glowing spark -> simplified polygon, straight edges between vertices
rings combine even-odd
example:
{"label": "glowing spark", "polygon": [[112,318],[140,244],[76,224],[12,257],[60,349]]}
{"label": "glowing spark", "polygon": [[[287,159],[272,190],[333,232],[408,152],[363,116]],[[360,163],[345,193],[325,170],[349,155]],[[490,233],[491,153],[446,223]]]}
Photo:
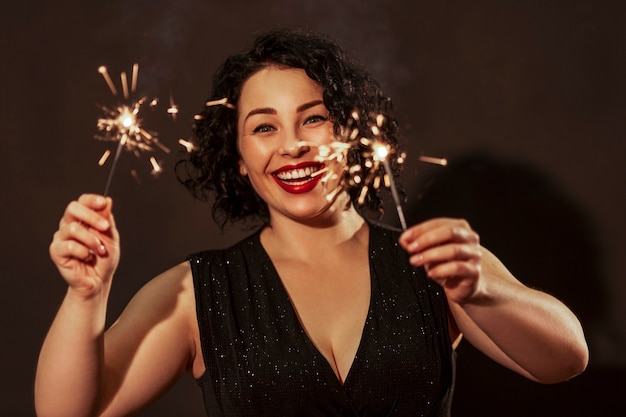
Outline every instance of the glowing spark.
{"label": "glowing spark", "polygon": [[[152,152],[157,148],[168,154],[170,150],[159,141],[156,134],[148,131],[142,125],[141,112],[147,103],[151,108],[159,102],[156,98],[149,102],[145,96],[132,101],[129,94],[136,92],[138,75],[138,64],[133,64],[130,92],[126,73],[122,72],[120,76],[125,103],[119,104],[112,108],[101,106],[103,114],[97,121],[97,128],[99,132],[95,137],[104,141],[118,142],[118,144],[103,195],[107,195],[113,174],[122,149],[132,152],[135,156],[140,157],[143,152]],[[113,95],[117,95],[117,90],[110,78],[106,67],[102,66],[97,70],[103,76]],[[106,151],[98,162],[100,166],[104,165],[110,156],[111,151]],[[162,170],[154,158],[150,158],[153,169],[153,174]],[[132,170],[133,176],[137,178],[137,172]]]}
{"label": "glowing spark", "polygon": [[171,115],[172,119],[175,120],[177,115],[179,112],[178,106],[174,103],[173,97],[170,91],[170,97],[169,95],[170,101],[170,106],[167,110],[167,113]]}
{"label": "glowing spark", "polygon": [[368,186],[366,185],[364,185],[361,190],[358,200],[361,205],[363,203],[368,192]]}
{"label": "glowing spark", "polygon": [[111,151],[107,149],[103,154],[98,162],[98,164],[99,166],[103,166],[107,160],[111,153]]}
{"label": "glowing spark", "polygon": [[330,170],[328,167],[326,167],[310,174],[310,177],[313,178],[314,178],[320,175],[325,174],[331,171]]}
{"label": "glowing spark", "polygon": [[380,187],[380,176],[375,176],[373,182],[373,188],[375,189],[379,189]]}
{"label": "glowing spark", "polygon": [[[355,110],[351,113],[351,117],[335,140],[327,146],[319,146],[316,160],[326,163],[337,163],[344,166],[339,186],[329,194],[328,198],[332,199],[340,191],[355,187],[361,187],[356,204],[364,204],[370,191],[379,189],[381,185],[390,189],[403,230],[407,228],[401,198],[398,192],[391,167],[393,162],[397,166],[402,166],[407,158],[404,152],[398,153],[396,148],[389,141],[385,134],[385,118],[382,114],[370,115],[368,119],[361,120],[359,112]],[[314,175],[320,175],[325,174],[321,181],[327,181],[332,178],[337,178],[337,174],[327,167]],[[420,160],[443,165],[447,163],[445,159],[421,157]]]}
{"label": "glowing spark", "polygon": [[153,168],[152,174],[154,175],[160,173],[162,170],[157,160],[153,156],[151,157],[150,158],[150,162]]}
{"label": "glowing spark", "polygon": [[129,98],[129,94],[127,77],[125,72],[122,72],[120,75],[121,79],[122,87],[124,98],[128,99]]}
{"label": "glowing spark", "polygon": [[[341,190],[356,186],[361,187],[357,201],[358,205],[364,203],[370,190],[376,190],[383,186],[390,188],[403,229],[407,228],[401,204],[401,200],[396,188],[390,163],[390,159],[396,152],[385,136],[384,131],[385,118],[382,114],[372,115],[370,119],[361,122],[358,111],[353,111],[350,119],[337,139],[328,146],[319,147],[317,160],[324,162],[336,162],[344,166],[344,170],[341,180],[341,184],[329,194],[329,198],[333,198]],[[358,162],[345,164],[350,160],[349,156],[355,151],[359,154]],[[395,161],[398,165],[402,164],[406,156],[402,152]],[[336,174],[328,174],[320,180],[325,181],[331,178],[337,178]]]}
{"label": "glowing spark", "polygon": [[136,92],[137,83],[138,75],[138,65],[136,62],[133,66],[131,84],[131,92]]}
{"label": "glowing spark", "polygon": [[389,155],[390,153],[390,149],[389,145],[379,142],[375,142],[372,146],[373,152],[373,156],[374,160],[378,161],[382,161],[386,159]]}
{"label": "glowing spark", "polygon": [[445,166],[446,166],[448,162],[447,159],[443,158],[437,158],[426,156],[420,156],[419,159],[420,161],[438,165]]}
{"label": "glowing spark", "polygon": [[185,147],[186,151],[189,153],[196,149],[195,145],[191,142],[187,140],[180,138],[182,139],[179,139],[178,143],[184,147]]}
{"label": "glowing spark", "polygon": [[236,106],[228,102],[228,98],[224,96],[224,98],[216,100],[207,101],[205,104],[206,107],[209,107],[218,105],[222,105],[228,108],[232,109],[236,109]]}
{"label": "glowing spark", "polygon": [[[340,178],[340,184],[328,194],[327,199],[331,200],[341,191],[356,187],[361,187],[356,204],[364,204],[370,191],[379,189],[381,185],[390,189],[401,226],[405,230],[407,226],[402,205],[402,201],[395,182],[392,167],[392,162],[397,166],[402,166],[406,159],[406,154],[397,150],[386,136],[385,129],[386,118],[381,114],[371,115],[365,119],[361,120],[362,116],[357,111],[353,111],[350,118],[337,136],[335,140],[328,145],[318,146],[316,160],[328,164],[325,168],[317,172],[311,176],[325,175],[319,181],[326,182],[332,179]],[[436,158],[421,156],[419,160],[445,166],[448,160],[441,158]],[[331,167],[334,163],[343,166],[343,173],[339,175]],[[220,104],[215,101],[213,105]]]}
{"label": "glowing spark", "polygon": [[113,95],[116,96],[117,94],[117,90],[114,85],[109,75],[106,67],[105,66],[101,66],[98,68],[98,72],[104,77],[105,81],[107,84]]}
{"label": "glowing spark", "polygon": [[138,172],[134,169],[131,169],[131,174],[137,183],[141,183],[141,179],[137,173]]}

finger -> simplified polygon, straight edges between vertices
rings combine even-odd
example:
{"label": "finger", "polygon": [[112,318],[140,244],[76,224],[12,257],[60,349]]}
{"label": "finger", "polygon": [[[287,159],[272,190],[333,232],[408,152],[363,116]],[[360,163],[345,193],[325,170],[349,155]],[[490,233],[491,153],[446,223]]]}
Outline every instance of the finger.
{"label": "finger", "polygon": [[402,246],[406,248],[418,238],[437,228],[442,227],[442,225],[449,224],[450,222],[454,222],[458,219],[446,218],[433,218],[420,223],[409,228],[401,235],[399,240]]}
{"label": "finger", "polygon": [[451,218],[445,217],[439,217],[437,218],[432,218],[412,226],[406,230],[403,234],[400,239],[402,240],[408,238],[412,235],[417,236],[421,234],[425,233],[433,229],[440,227],[445,224],[462,220],[462,219]]}
{"label": "finger", "polygon": [[93,260],[93,251],[83,244],[75,240],[68,240],[59,237],[60,232],[57,232],[53,241],[50,245],[49,250],[50,255],[53,261],[59,265],[65,266],[70,260],[80,260],[84,262],[89,262]]}
{"label": "finger", "polygon": [[472,262],[455,261],[453,262],[446,262],[438,264],[430,264],[427,270],[428,277],[445,285],[443,286],[451,287],[451,283],[465,281],[468,283],[477,282],[481,269],[479,264]]}
{"label": "finger", "polygon": [[[91,207],[84,204],[79,201],[72,201],[67,207],[60,223],[60,228],[77,221],[97,230],[101,232],[105,232],[109,230],[110,224],[107,218],[102,213],[97,211]],[[104,205],[97,205],[98,207],[105,208],[107,202],[103,199],[101,200],[105,201]]]}
{"label": "finger", "polygon": [[86,247],[90,252],[102,255],[106,254],[107,252],[106,248],[98,232],[90,228],[84,223],[76,221],[75,222],[69,223],[60,228],[55,237],[56,240],[63,241],[73,241]]}
{"label": "finger", "polygon": [[454,261],[464,261],[479,262],[482,256],[482,251],[480,246],[476,244],[460,244],[455,243],[432,247],[414,254],[410,257],[410,263],[415,266],[419,266]]}
{"label": "finger", "polygon": [[76,200],[80,203],[94,210],[104,210],[111,200],[110,198],[95,194],[83,194]]}
{"label": "finger", "polygon": [[407,251],[414,253],[451,242],[464,243],[479,243],[479,235],[474,231],[464,219],[438,219],[440,220],[430,222],[426,225],[419,225],[402,235],[400,243]]}

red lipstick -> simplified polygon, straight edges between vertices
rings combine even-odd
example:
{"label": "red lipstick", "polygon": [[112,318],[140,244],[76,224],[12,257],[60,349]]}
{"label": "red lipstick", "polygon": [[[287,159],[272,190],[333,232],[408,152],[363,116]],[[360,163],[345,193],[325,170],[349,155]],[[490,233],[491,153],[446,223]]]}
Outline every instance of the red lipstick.
{"label": "red lipstick", "polygon": [[320,175],[311,176],[315,173],[324,168],[324,164],[310,161],[294,165],[284,166],[272,173],[273,178],[282,189],[292,194],[299,194],[308,192],[314,189],[323,177]]}

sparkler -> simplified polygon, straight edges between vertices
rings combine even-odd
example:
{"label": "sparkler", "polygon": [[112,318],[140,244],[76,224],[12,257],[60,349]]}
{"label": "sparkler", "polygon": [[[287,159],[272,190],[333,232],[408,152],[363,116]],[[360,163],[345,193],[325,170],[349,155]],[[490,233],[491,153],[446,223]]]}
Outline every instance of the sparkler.
{"label": "sparkler", "polygon": [[[334,161],[343,166],[343,176],[340,185],[328,195],[327,199],[332,200],[341,191],[352,186],[362,186],[357,202],[362,205],[371,189],[380,189],[381,183],[390,190],[403,231],[407,229],[407,225],[400,195],[395,182],[391,166],[394,161],[398,166],[402,166],[406,158],[406,154],[397,150],[385,136],[383,128],[385,121],[384,115],[373,115],[359,127],[359,114],[355,111],[337,139],[327,146],[319,147],[317,160],[321,162]],[[324,175],[321,181],[325,182],[338,176],[329,167],[315,173],[315,175]],[[438,164],[443,166],[447,164],[447,159],[421,156],[420,161]],[[349,153],[356,149],[360,156],[358,162],[348,163]]]}
{"label": "sparkler", "polygon": [[[98,119],[97,126],[99,133],[95,137],[99,140],[116,142],[118,143],[103,195],[108,195],[111,182],[122,149],[130,151],[138,158],[145,152],[152,152],[157,148],[168,154],[170,150],[159,141],[156,134],[148,131],[142,126],[141,111],[146,106],[153,107],[158,104],[158,99],[147,100],[146,96],[132,101],[131,96],[136,92],[138,77],[138,64],[134,64],[132,69],[131,82],[129,88],[127,75],[124,71],[120,75],[123,98],[123,103],[111,108],[102,105],[103,116]],[[97,70],[103,77],[113,96],[118,96],[118,91],[109,75],[106,67],[102,66]],[[152,174],[155,175],[162,171],[156,159],[151,156],[150,161],[152,167]],[[170,107],[167,112],[174,118],[178,110],[170,96]],[[100,166],[104,165],[112,151],[106,150],[98,162]]]}

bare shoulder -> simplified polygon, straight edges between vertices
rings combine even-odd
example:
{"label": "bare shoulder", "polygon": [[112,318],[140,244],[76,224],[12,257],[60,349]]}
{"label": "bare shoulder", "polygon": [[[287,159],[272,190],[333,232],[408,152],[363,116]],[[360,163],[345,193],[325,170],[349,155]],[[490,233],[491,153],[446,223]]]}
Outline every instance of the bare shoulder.
{"label": "bare shoulder", "polygon": [[167,286],[186,285],[185,281],[191,281],[191,269],[188,261],[184,261],[166,270],[152,279],[147,285],[163,286]]}
{"label": "bare shoulder", "polygon": [[179,297],[189,296],[189,295],[193,296],[193,284],[191,268],[188,261],[177,264],[154,278],[147,284],[145,289],[150,289],[151,291],[162,292]]}
{"label": "bare shoulder", "polygon": [[133,298],[118,321],[133,317],[141,317],[141,321],[145,323],[155,323],[176,322],[180,325],[182,321],[191,325],[195,319],[195,301],[191,271],[188,262],[182,262],[155,277],[145,284]]}

